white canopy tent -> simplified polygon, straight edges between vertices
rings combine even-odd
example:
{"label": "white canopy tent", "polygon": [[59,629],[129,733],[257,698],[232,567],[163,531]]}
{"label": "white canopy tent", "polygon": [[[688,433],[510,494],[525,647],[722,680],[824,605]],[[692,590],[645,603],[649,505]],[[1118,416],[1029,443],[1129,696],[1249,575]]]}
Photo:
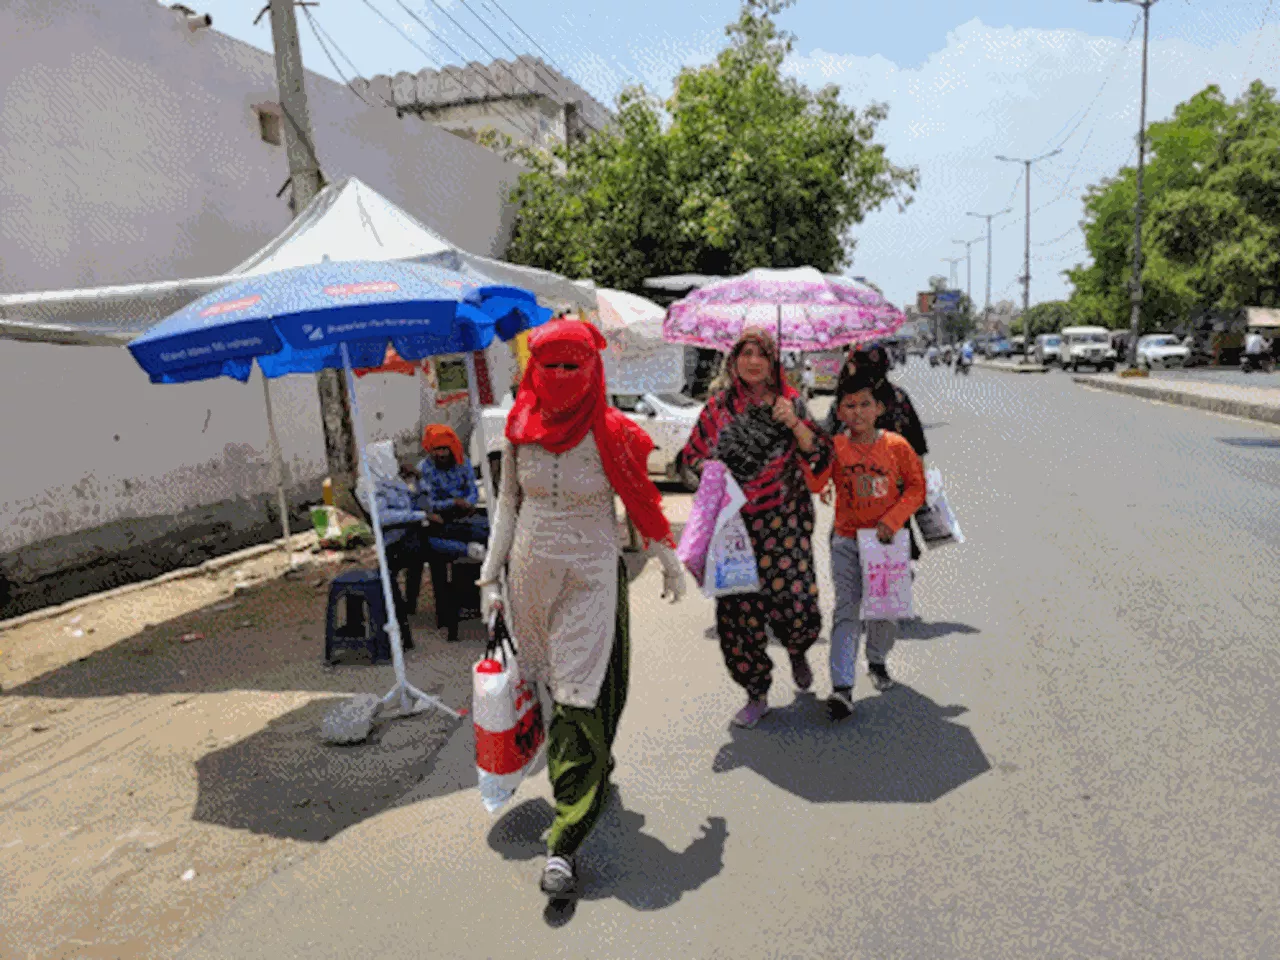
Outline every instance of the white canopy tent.
{"label": "white canopy tent", "polygon": [[[484,282],[514,285],[532,291],[545,307],[570,310],[595,310],[595,286],[546,271],[505,263],[459,249],[354,176],[325,187],[279,236],[227,273],[214,276],[92,288],[0,295],[0,338],[77,346],[122,346],[178,310],[207,293],[243,277],[330,260],[402,260],[434,264],[476,276]],[[270,389],[263,377],[264,398],[274,472],[286,549],[289,539],[283,460],[272,414]],[[470,356],[467,365],[474,402],[475,371]],[[497,342],[494,350],[507,349]]]}

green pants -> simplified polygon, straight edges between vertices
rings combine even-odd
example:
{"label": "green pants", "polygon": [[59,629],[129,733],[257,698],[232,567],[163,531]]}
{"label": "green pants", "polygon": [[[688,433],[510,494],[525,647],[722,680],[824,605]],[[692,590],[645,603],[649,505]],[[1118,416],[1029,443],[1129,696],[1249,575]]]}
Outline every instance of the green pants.
{"label": "green pants", "polygon": [[548,771],[555,799],[556,815],[547,839],[550,855],[569,856],[576,852],[598,820],[608,798],[612,747],[626,700],[629,682],[629,625],[628,580],[625,565],[620,557],[618,564],[618,596],[613,646],[607,670],[595,707],[590,709],[554,704],[548,735]]}

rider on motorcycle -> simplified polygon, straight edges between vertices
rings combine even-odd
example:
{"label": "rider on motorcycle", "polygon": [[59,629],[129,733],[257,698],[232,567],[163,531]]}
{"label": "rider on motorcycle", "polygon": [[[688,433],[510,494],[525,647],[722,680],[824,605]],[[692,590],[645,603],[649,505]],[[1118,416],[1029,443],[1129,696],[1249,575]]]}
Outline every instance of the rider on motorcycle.
{"label": "rider on motorcycle", "polygon": [[931,344],[926,351],[926,358],[930,365],[936,367],[939,362],[939,350],[936,344]]}
{"label": "rider on motorcycle", "polygon": [[960,349],[956,364],[958,368],[971,366],[974,359],[974,349],[971,341],[966,341]]}

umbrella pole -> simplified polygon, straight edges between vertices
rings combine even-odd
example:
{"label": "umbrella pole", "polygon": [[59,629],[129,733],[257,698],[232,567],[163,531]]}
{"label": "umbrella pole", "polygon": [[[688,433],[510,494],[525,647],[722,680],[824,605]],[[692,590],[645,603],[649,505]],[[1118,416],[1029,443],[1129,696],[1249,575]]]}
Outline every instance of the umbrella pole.
{"label": "umbrella pole", "polygon": [[369,495],[369,510],[372,522],[387,620],[386,626],[390,638],[396,685],[381,699],[383,709],[398,705],[402,715],[416,714],[433,706],[456,718],[461,716],[439,700],[424,693],[407,682],[398,614],[396,610],[373,480],[367,461],[363,431],[347,342],[340,344],[347,384],[351,416],[354,429],[361,472]]}
{"label": "umbrella pole", "polygon": [[283,534],[282,548],[285,552],[292,570],[294,566],[285,487],[283,458],[274,421],[268,378],[262,373],[265,409],[273,464],[273,469]]}
{"label": "umbrella pole", "polygon": [[784,376],[782,360],[782,338],[783,334],[782,323],[782,306],[780,301],[777,305],[777,337],[776,341],[777,363],[777,390],[779,398],[784,395]]}

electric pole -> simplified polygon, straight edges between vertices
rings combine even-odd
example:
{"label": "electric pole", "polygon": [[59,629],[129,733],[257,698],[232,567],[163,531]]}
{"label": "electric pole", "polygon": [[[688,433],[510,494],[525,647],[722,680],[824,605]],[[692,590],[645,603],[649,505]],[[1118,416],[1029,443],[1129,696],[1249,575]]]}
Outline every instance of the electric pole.
{"label": "electric pole", "polygon": [[982,238],[977,238],[973,240],[953,240],[953,242],[965,246],[966,250],[966,255],[965,257],[967,273],[967,282],[966,295],[972,307],[972,279],[971,248],[973,244],[980,242]]}
{"label": "electric pole", "polygon": [[1030,336],[1028,316],[1030,307],[1030,284],[1031,276],[1030,263],[1031,235],[1031,170],[1033,164],[1048,159],[1058,154],[1062,151],[1058,149],[1031,159],[1021,159],[997,156],[997,160],[1004,162],[1023,164],[1025,168],[1026,196],[1025,245],[1024,274],[1021,278],[1023,285],[1023,313],[1022,318],[1023,340],[1022,363],[1028,363],[1030,343]]}
{"label": "electric pole", "polygon": [[[294,214],[298,216],[321,189],[322,179],[309,117],[305,80],[293,0],[269,0],[274,54]],[[336,369],[323,369],[316,374],[324,434],[327,463],[337,505],[346,512],[357,513],[353,490],[357,459],[345,381]]]}
{"label": "electric pole", "polygon": [[[1144,178],[1146,143],[1146,117],[1148,90],[1149,39],[1150,9],[1159,0],[1112,0],[1141,7],[1143,11],[1143,44],[1140,113],[1140,127],[1138,141],[1138,161],[1136,177],[1135,224],[1134,235],[1133,268],[1131,282],[1131,341],[1129,345],[1128,360],[1131,369],[1137,371],[1137,343],[1139,338],[1143,295],[1142,280],[1143,257],[1142,242],[1142,225],[1144,206]],[[1090,0],[1099,4],[1103,0]]]}
{"label": "electric pole", "polygon": [[968,215],[986,220],[987,259],[986,292],[984,311],[984,324],[988,323],[991,305],[992,271],[992,222],[994,218],[1010,213],[1013,208],[1007,208],[996,213],[988,214],[969,212]]}

